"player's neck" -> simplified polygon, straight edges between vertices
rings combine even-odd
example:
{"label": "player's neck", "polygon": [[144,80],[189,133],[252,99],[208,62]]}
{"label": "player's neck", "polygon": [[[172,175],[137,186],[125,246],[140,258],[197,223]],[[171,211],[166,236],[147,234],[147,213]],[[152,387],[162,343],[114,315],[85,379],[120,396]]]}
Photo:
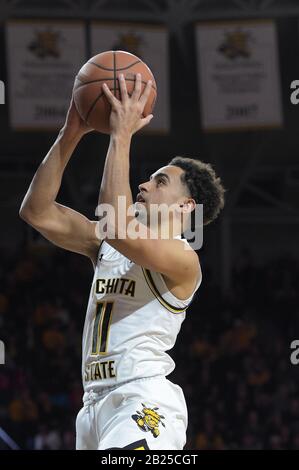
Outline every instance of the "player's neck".
{"label": "player's neck", "polygon": [[180,227],[174,226],[170,223],[169,224],[165,223],[166,224],[161,224],[157,227],[154,228],[153,231],[158,239],[172,239],[181,236],[181,232]]}

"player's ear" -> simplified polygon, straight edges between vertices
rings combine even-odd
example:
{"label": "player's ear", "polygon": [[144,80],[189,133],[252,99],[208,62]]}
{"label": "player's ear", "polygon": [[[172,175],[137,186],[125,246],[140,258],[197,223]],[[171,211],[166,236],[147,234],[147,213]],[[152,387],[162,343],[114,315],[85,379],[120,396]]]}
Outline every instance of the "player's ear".
{"label": "player's ear", "polygon": [[182,212],[189,213],[193,211],[191,210],[194,210],[196,206],[196,203],[194,199],[192,198],[188,198],[188,199],[180,203],[179,206],[180,207]]}

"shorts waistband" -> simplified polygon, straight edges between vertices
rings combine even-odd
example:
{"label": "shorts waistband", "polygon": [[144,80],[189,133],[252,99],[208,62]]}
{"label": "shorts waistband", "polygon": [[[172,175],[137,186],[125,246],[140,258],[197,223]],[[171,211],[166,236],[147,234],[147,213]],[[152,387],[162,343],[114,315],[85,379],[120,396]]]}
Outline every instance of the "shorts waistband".
{"label": "shorts waistband", "polygon": [[106,387],[102,389],[98,390],[94,390],[92,389],[88,391],[85,391],[83,397],[83,403],[87,405],[93,404],[95,402],[103,398],[112,391],[119,387],[116,385],[114,386]]}
{"label": "shorts waistband", "polygon": [[83,395],[83,401],[84,405],[90,405],[103,398],[111,392],[117,389],[126,384],[134,382],[141,382],[149,380],[158,379],[165,379],[167,378],[163,375],[159,375],[155,376],[147,377],[142,378],[132,379],[128,381],[122,382],[111,386],[107,386],[100,389],[95,389],[97,390],[92,389],[88,391],[85,391]]}

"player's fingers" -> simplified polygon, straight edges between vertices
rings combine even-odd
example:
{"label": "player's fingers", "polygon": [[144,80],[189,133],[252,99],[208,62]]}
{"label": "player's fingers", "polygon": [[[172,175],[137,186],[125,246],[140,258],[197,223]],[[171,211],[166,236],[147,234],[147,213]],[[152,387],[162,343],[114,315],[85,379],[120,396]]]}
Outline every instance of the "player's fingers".
{"label": "player's fingers", "polygon": [[104,84],[103,82],[102,89],[107,99],[111,105],[112,106],[114,107],[118,105],[119,104],[119,100],[115,97],[105,82]]}
{"label": "player's fingers", "polygon": [[139,127],[138,125],[138,130],[139,130],[149,124],[153,117],[153,115],[151,114],[146,117],[141,119],[140,122]]}
{"label": "player's fingers", "polygon": [[144,108],[145,104],[146,104],[150,94],[152,86],[152,80],[148,80],[148,81],[144,90],[144,91],[141,96],[139,100],[139,101],[143,108]]}
{"label": "player's fingers", "polygon": [[133,92],[131,98],[133,100],[138,101],[140,97],[141,91],[141,87],[142,83],[141,78],[141,74],[139,73],[137,73],[135,77],[135,84]]}
{"label": "player's fingers", "polygon": [[121,101],[123,102],[127,100],[128,99],[128,95],[126,83],[125,79],[123,74],[120,74],[118,77],[119,84],[120,90]]}

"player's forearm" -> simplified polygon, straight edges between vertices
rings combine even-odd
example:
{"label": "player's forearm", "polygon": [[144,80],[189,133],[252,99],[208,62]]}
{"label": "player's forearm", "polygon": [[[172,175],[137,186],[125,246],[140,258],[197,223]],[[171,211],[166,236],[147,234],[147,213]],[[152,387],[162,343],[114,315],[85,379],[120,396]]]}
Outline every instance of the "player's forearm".
{"label": "player's forearm", "polygon": [[111,135],[110,141],[105,163],[100,192],[99,197],[99,204],[103,203],[110,204],[117,210],[118,196],[125,196],[127,205],[132,205],[132,195],[129,180],[130,163],[129,158],[131,139],[131,135],[123,135]]}
{"label": "player's forearm", "polygon": [[[111,134],[109,146],[106,158],[99,197],[99,217],[101,214],[101,204],[108,204],[113,207],[114,213],[108,213],[107,225],[108,232],[104,235],[108,238],[113,238],[122,231],[126,229],[128,221],[124,217],[127,212],[128,207],[132,205],[132,195],[129,180],[130,163],[129,158],[131,139],[132,135],[124,133]],[[122,218],[122,227],[118,227],[119,219],[120,215]],[[119,196],[124,197],[120,206]],[[114,216],[109,216],[109,214]]]}
{"label": "player's forearm", "polygon": [[80,139],[80,135],[76,136],[70,135],[62,128],[55,142],[37,170],[22,203],[20,210],[20,214],[23,218],[40,216],[46,213],[47,209],[54,203],[61,185],[62,177],[66,166],[74,150]]}

